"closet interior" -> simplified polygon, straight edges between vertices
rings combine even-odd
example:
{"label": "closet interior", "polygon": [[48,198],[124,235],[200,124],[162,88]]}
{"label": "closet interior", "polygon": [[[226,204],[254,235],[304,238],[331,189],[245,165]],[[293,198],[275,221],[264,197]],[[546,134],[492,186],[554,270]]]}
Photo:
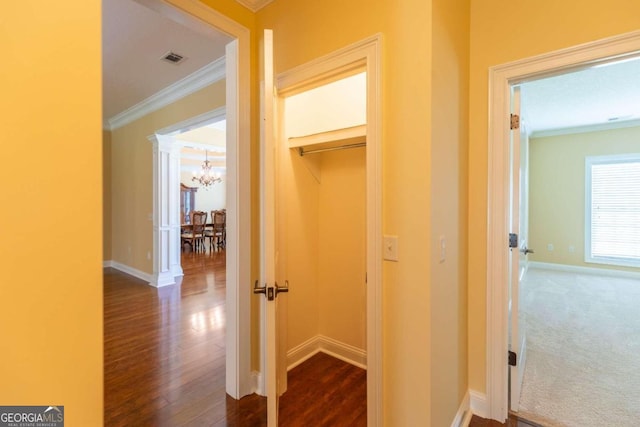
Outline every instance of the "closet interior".
{"label": "closet interior", "polygon": [[286,337],[283,341],[288,371],[319,351],[366,369],[366,127],[366,72],[345,75],[324,85],[283,97],[278,156],[278,204],[277,219],[280,277],[288,278],[290,289],[284,308]]}

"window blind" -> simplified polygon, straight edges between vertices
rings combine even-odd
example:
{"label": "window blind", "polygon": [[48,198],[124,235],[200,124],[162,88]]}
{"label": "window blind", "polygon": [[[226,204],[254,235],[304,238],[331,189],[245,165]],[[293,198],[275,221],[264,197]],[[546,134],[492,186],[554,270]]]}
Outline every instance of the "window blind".
{"label": "window blind", "polygon": [[599,258],[625,260],[640,265],[640,154],[635,159],[627,157],[620,160],[613,160],[591,163],[590,168],[591,181],[590,196],[591,201],[590,206],[590,238],[590,257],[595,260]]}

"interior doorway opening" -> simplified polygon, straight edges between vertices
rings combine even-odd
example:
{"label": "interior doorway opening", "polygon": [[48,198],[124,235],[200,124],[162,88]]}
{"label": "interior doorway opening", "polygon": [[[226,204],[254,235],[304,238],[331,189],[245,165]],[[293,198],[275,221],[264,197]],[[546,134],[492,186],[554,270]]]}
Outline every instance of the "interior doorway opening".
{"label": "interior doorway opening", "polygon": [[509,204],[513,194],[507,178],[510,165],[510,131],[508,126],[511,103],[510,88],[514,85],[552,75],[564,74],[568,71],[638,56],[640,49],[640,33],[635,32],[516,62],[495,67],[490,70],[490,117],[489,154],[490,158],[489,179],[489,213],[487,257],[487,309],[488,321],[487,346],[488,352],[487,379],[488,417],[503,422],[507,417],[509,406],[508,389],[508,371],[503,368],[508,365],[509,317],[510,290],[509,285],[509,238],[510,228],[507,222]]}
{"label": "interior doorway opening", "polygon": [[[632,56],[621,60],[616,60],[518,84],[521,93],[520,144],[511,151],[520,151],[519,180],[519,206],[521,210],[519,279],[511,276],[511,287],[518,279],[517,298],[510,303],[518,322],[518,329],[511,328],[511,350],[518,354],[518,366],[511,368],[510,410],[533,422],[594,426],[610,423],[619,425],[632,424],[638,415],[633,402],[624,402],[628,393],[618,392],[639,382],[632,372],[620,372],[619,366],[638,367],[635,350],[629,344],[640,338],[628,307],[639,304],[635,290],[640,282],[640,270],[632,268],[634,252],[640,254],[633,237],[636,222],[632,218],[639,214],[633,193],[640,185],[640,181],[633,172],[635,164],[639,170],[640,134],[639,108],[632,106],[637,96],[625,81],[634,81],[640,73],[640,61]],[[600,174],[594,191],[592,180],[593,164],[602,165],[607,174]],[[514,330],[527,337],[526,346],[513,346]],[[522,376],[514,388],[514,371]],[[550,91],[558,94],[557,100],[548,95]],[[616,173],[617,168],[624,168],[625,173]],[[595,260],[592,253],[603,254]],[[579,103],[562,101],[580,99]],[[606,384],[617,384],[613,389]]]}
{"label": "interior doorway opening", "polygon": [[[251,234],[250,125],[250,34],[248,29],[218,12],[195,0],[172,0],[168,2],[156,0],[131,0],[132,4],[140,10],[148,9],[161,16],[201,34],[215,33],[229,44],[223,45],[224,57],[223,65],[226,89],[221,92],[225,95],[225,108],[223,112],[226,118],[228,150],[227,209],[226,312],[226,390],[229,395],[237,399],[253,392],[257,388],[251,371],[250,316],[249,286],[251,269],[250,248]],[[154,175],[153,183],[145,181],[146,186],[154,185],[153,206],[144,206],[143,219],[136,218],[136,222],[153,221],[153,243],[145,241],[137,246],[145,246],[143,258],[153,265],[152,275],[148,273],[151,267],[145,267],[146,272],[141,272],[140,267],[128,270],[135,272],[148,283],[159,288],[174,283],[182,274],[180,263],[180,223],[178,211],[169,209],[180,196],[171,183],[178,182],[179,167],[175,167],[180,157],[177,148],[163,130],[149,139],[157,146],[152,158],[145,166],[153,163]],[[138,108],[133,114],[129,110],[124,121],[116,121],[120,124],[138,119],[158,107],[157,98],[146,100],[145,108]],[[172,87],[173,101],[188,94],[191,88],[177,87]],[[211,81],[210,76],[200,75],[200,83],[204,85]],[[135,249],[130,246],[128,251],[130,256]],[[204,72],[208,73],[211,69],[204,67]],[[134,211],[139,216],[141,208]],[[156,129],[148,131],[143,138]]]}
{"label": "interior doorway opening", "polygon": [[[365,240],[363,280],[355,280],[367,283],[363,288],[366,301],[366,339],[361,343],[366,349],[366,419],[369,425],[379,425],[382,419],[381,356],[381,217],[381,187],[380,94],[380,36],[374,36],[278,75],[275,86],[278,97],[274,105],[277,142],[273,151],[267,136],[266,153],[274,152],[279,166],[284,162],[289,162],[290,171],[299,172],[288,176],[302,178],[312,189],[322,178],[322,156],[364,154],[365,196],[365,210],[364,228]],[[315,129],[287,135],[285,103],[289,98],[359,74],[366,70],[364,122],[352,123],[340,129]],[[277,413],[277,392],[283,393],[286,381],[287,355],[301,359],[331,342],[319,342],[317,332],[303,342],[298,334],[295,348],[277,347],[270,340],[269,353],[264,352],[262,362],[270,379],[267,396],[271,415]],[[271,265],[270,260],[276,260],[273,269],[282,281],[289,280],[292,291],[297,284],[284,274],[294,274],[296,269],[304,269],[304,265],[290,262],[289,257],[295,248],[285,246],[292,241],[278,231],[276,241],[277,251],[264,250],[265,264]],[[290,225],[286,218],[278,213],[279,209],[286,206],[299,207],[302,199],[310,195],[296,189],[298,183],[293,179],[283,182],[283,174],[277,172],[277,188],[294,187],[294,192],[280,190],[275,199],[274,225],[283,231],[282,224]],[[263,319],[262,342],[266,342],[266,337],[286,333],[286,322],[276,321],[273,316],[282,319],[280,307],[276,310],[263,300]],[[273,170],[273,161],[264,156],[262,160],[265,170]],[[265,94],[265,116],[269,116],[270,110],[269,94]],[[318,246],[311,231],[308,247],[312,250]],[[301,223],[310,220],[299,211],[297,214]],[[366,140],[366,148],[343,147],[361,144]],[[303,203],[305,208],[312,208],[313,200],[309,204]],[[315,148],[305,147],[311,144],[320,144]],[[271,135],[266,125],[264,135]],[[344,144],[344,140],[349,140],[354,144]],[[278,325],[277,333],[271,325]],[[307,262],[314,257],[303,257]],[[318,203],[319,198],[310,197]],[[360,350],[360,359],[365,360]],[[343,146],[338,149],[333,144]],[[313,216],[318,219],[318,211]]]}

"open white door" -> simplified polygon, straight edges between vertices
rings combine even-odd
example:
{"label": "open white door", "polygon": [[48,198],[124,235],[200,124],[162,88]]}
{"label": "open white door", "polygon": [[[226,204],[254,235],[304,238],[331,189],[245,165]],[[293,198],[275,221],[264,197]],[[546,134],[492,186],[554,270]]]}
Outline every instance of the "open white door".
{"label": "open white door", "polygon": [[510,387],[510,409],[517,412],[519,408],[519,403],[526,359],[526,344],[525,331],[519,325],[519,317],[520,286],[526,267],[526,256],[529,251],[526,246],[526,214],[527,204],[526,183],[521,168],[522,159],[521,146],[521,137],[522,131],[520,111],[521,98],[519,87],[512,87],[511,135],[511,157],[510,180],[511,195],[510,206],[510,234],[509,297],[510,337],[509,341]]}
{"label": "open white door", "polygon": [[519,246],[520,250],[519,261],[519,280],[521,283],[524,279],[528,270],[528,253],[533,253],[533,250],[528,249],[528,211],[529,189],[528,181],[529,169],[529,137],[526,131],[526,123],[524,119],[520,121],[519,136],[520,157],[519,170],[519,223],[518,227],[519,231]]}
{"label": "open white door", "polygon": [[274,128],[274,84],[273,61],[273,35],[271,30],[264,30],[263,59],[263,78],[261,96],[261,134],[260,157],[260,193],[261,243],[260,247],[261,267],[260,280],[255,282],[254,293],[261,295],[261,348],[262,356],[261,371],[264,378],[265,394],[267,398],[267,411],[268,427],[278,427],[278,393],[277,380],[278,376],[277,305],[276,301],[279,293],[288,291],[288,287],[279,287],[276,281],[276,222],[275,209],[276,187],[276,164]]}

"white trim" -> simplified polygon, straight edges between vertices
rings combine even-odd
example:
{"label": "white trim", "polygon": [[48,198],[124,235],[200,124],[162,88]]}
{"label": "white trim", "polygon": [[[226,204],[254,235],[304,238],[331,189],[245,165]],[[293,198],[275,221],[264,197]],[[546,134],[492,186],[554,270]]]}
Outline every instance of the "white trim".
{"label": "white trim", "polygon": [[320,351],[355,366],[367,370],[367,358],[366,351],[333,339],[327,336],[319,335]]}
{"label": "white trim", "polygon": [[489,418],[489,405],[487,395],[473,390],[469,390],[470,402],[470,406],[472,414],[476,415],[482,418]]}
{"label": "white trim", "polygon": [[251,173],[250,155],[251,129],[251,53],[250,49],[251,37],[250,30],[197,0],[137,0],[162,14],[193,28],[203,25],[225,33],[235,40],[228,44],[225,56],[227,141],[227,279],[226,306],[227,313],[226,336],[226,392],[235,400],[253,392],[253,382],[251,372],[251,309],[249,288],[251,284]]}
{"label": "white trim", "polygon": [[103,260],[103,268],[109,268],[113,266],[113,261],[111,260]]}
{"label": "white trim", "polygon": [[316,354],[322,352],[350,364],[363,369],[367,369],[367,360],[366,351],[323,335],[319,334],[293,348],[287,352],[287,371],[292,369],[301,364]]}
{"label": "white trim", "polygon": [[597,268],[580,266],[540,262],[530,262],[530,268],[534,269],[556,271],[581,274],[604,276],[624,278],[635,279],[640,280],[640,272],[626,271],[614,269]]}
{"label": "white trim", "polygon": [[265,394],[264,383],[262,374],[258,371],[252,371],[251,374],[252,393],[255,393],[261,396],[265,396]]}
{"label": "white trim", "polygon": [[176,284],[176,278],[183,276],[180,253],[180,229],[181,223],[179,210],[180,153],[180,146],[175,143],[174,137],[169,135],[156,134],[148,137],[149,141],[153,144],[152,153],[153,181],[152,185],[153,233],[153,279],[151,285],[159,287]]}
{"label": "white trim", "polygon": [[152,281],[153,277],[152,275],[124,264],[112,260],[110,261],[105,261],[102,263],[109,263],[108,267],[110,267],[125,273],[142,280],[146,282],[150,285]]}
{"label": "white trim", "polygon": [[155,134],[172,135],[189,131],[213,123],[220,121],[225,119],[227,107],[225,105],[189,118],[156,131]]}
{"label": "white trim", "polygon": [[176,101],[224,78],[225,76],[225,58],[222,57],[198,70],[190,75],[172,84],[133,106],[108,119],[109,130],[114,130],[132,122],[152,112],[171,104]]}
{"label": "white trim", "polygon": [[587,125],[565,128],[535,131],[530,134],[530,138],[538,138],[562,135],[571,134],[587,133],[600,131],[636,127],[640,127],[640,119],[633,119],[635,120],[618,121],[603,123]]}
{"label": "white trim", "polygon": [[507,367],[508,321],[508,250],[507,246],[509,193],[509,134],[508,117],[510,106],[510,89],[512,85],[548,75],[552,73],[557,74],[578,68],[609,62],[612,58],[621,59],[636,55],[640,50],[640,31],[633,32],[493,67],[489,71],[488,187],[487,262],[487,305],[486,309],[487,333],[486,341],[487,351],[486,384],[488,411],[485,418],[489,418],[504,422],[508,414],[508,372]]}
{"label": "white trim", "polygon": [[293,348],[288,351],[286,356],[287,360],[287,371],[292,369],[304,362],[319,352],[320,352],[320,343],[319,334],[313,337]]}
{"label": "white trim", "polygon": [[262,8],[271,3],[274,0],[236,0],[238,3],[244,6],[253,12],[257,12]]}
{"label": "white trim", "polygon": [[367,146],[366,150],[367,188],[367,315],[367,422],[369,427],[377,427],[383,424],[383,409],[384,405],[383,384],[382,320],[383,316],[382,303],[382,144],[381,98],[382,94],[381,74],[382,66],[382,35],[377,34],[363,40],[280,74],[276,77],[276,85],[280,97],[284,94],[291,95],[298,91],[326,82],[337,76],[358,70],[366,69],[367,77]]}
{"label": "white trim", "polygon": [[586,263],[637,268],[640,268],[640,259],[616,257],[598,256],[593,256],[592,252],[593,222],[592,224],[593,180],[593,165],[618,165],[624,163],[640,163],[640,153],[627,153],[622,154],[587,156],[585,158],[585,181],[584,185],[585,203],[584,254],[584,260]]}
{"label": "white trim", "polygon": [[451,427],[466,427],[468,426],[473,415],[470,408],[470,394],[468,390],[465,395],[451,424]]}

